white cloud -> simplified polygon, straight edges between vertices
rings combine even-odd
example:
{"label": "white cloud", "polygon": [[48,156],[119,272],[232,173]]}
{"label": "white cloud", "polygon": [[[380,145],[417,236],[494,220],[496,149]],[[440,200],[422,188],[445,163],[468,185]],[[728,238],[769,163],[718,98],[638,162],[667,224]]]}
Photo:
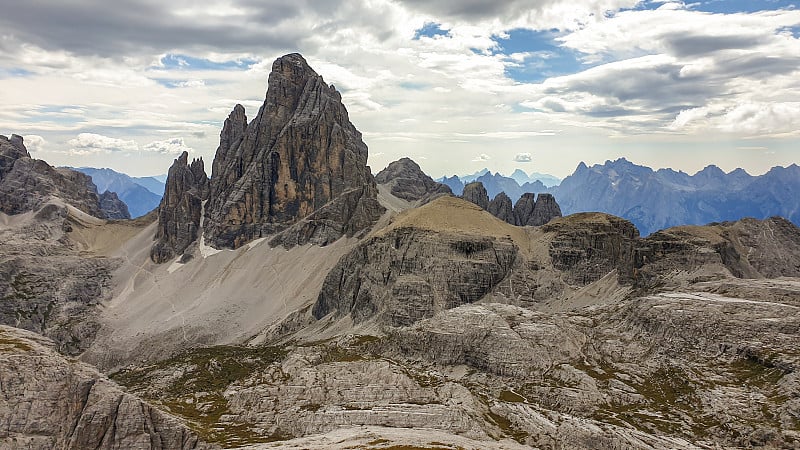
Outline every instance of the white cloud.
{"label": "white cloud", "polygon": [[531,153],[525,152],[521,153],[519,153],[515,155],[514,160],[515,162],[519,162],[524,163],[532,162],[532,157]]}
{"label": "white cloud", "polygon": [[671,130],[680,130],[685,128],[692,122],[703,119],[709,115],[710,111],[709,107],[698,107],[700,108],[695,108],[683,110],[678,114],[673,122],[669,127]]}
{"label": "white cloud", "polygon": [[475,162],[488,161],[492,158],[490,156],[484,153],[478,155],[471,161]]}
{"label": "white cloud", "polygon": [[81,133],[75,138],[68,141],[68,143],[71,147],[68,154],[83,156],[96,153],[133,152],[138,150],[138,146],[135,141],[114,138],[98,134],[90,133]]}
{"label": "white cloud", "polygon": [[785,102],[783,103],[748,103],[737,106],[720,118],[719,128],[726,132],[750,135],[791,133],[798,134],[797,125],[800,121],[800,102]]}
{"label": "white cloud", "polygon": [[142,151],[164,154],[179,154],[185,151],[193,154],[194,150],[186,145],[183,138],[177,137],[159,141],[152,142],[142,146]]}
{"label": "white cloud", "polygon": [[28,151],[32,153],[38,152],[42,151],[47,143],[45,139],[41,136],[37,135],[24,135],[23,138],[24,144]]}

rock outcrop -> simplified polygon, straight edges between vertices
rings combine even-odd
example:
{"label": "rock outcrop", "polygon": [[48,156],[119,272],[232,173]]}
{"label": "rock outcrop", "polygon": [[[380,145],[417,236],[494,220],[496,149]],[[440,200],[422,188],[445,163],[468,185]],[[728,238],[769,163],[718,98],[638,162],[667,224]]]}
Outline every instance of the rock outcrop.
{"label": "rock outcrop", "polygon": [[99,205],[104,214],[107,219],[116,220],[127,219],[131,218],[127,205],[122,201],[115,192],[105,191],[99,195]]}
{"label": "rock outcrop", "polygon": [[151,259],[157,263],[161,263],[183,253],[197,238],[201,223],[203,202],[207,198],[209,186],[208,178],[204,170],[204,164],[202,158],[194,159],[190,165],[188,161],[188,153],[184,151],[174,162],[168,173],[164,195],[158,209],[158,228],[155,236],[156,242],[151,249]]}
{"label": "rock outcrop", "polygon": [[489,204],[489,198],[485,188],[481,182],[472,182],[465,185],[462,195],[463,199],[475,204],[487,211]]}
{"label": "rock outcrop", "polygon": [[[377,189],[367,164],[367,149],[341,101],[341,94],[314,72],[300,54],[290,54],[276,59],[272,68],[265,102],[258,114],[246,128],[243,108],[237,107],[227,121],[215,159],[209,199],[205,209],[205,241],[216,247],[237,248],[254,239],[282,231],[336,200],[346,203],[355,198],[356,205],[328,206],[339,211],[346,209],[354,214],[327,215],[326,220],[348,220],[337,225],[339,230],[352,237],[363,224],[370,224],[384,211],[377,201]],[[311,226],[293,235],[312,240],[320,233],[326,233],[325,242],[333,238],[328,228]]]}
{"label": "rock outcrop", "polygon": [[420,201],[420,203],[425,203],[440,195],[452,194],[451,189],[446,185],[436,182],[429,176],[422,171],[418,164],[409,158],[405,157],[393,162],[375,176],[375,181],[379,184],[389,186],[391,194],[399,198],[409,201]]}
{"label": "rock outcrop", "polygon": [[126,206],[116,196],[106,195],[102,200],[89,176],[73,170],[64,168],[55,169],[44,161],[31,158],[23,143],[23,138],[13,134],[10,139],[0,135],[0,212],[12,215],[37,210],[53,198],[58,198],[88,214],[99,218],[130,219]]}
{"label": "rock outcrop", "polygon": [[513,212],[514,218],[514,223],[519,226],[540,226],[545,224],[554,218],[562,216],[560,208],[552,194],[540,193],[536,199],[534,193],[524,193],[514,206]]}
{"label": "rock outcrop", "polygon": [[15,328],[0,325],[0,390],[3,400],[0,404],[0,447],[50,450],[56,448],[73,450],[94,449],[108,450],[126,448],[171,449],[191,449],[206,448],[192,431],[178,420],[123,391],[92,367],[82,363],[68,360],[53,351],[52,342],[38,335]]}
{"label": "rock outcrop", "polygon": [[504,192],[500,192],[488,205],[487,211],[496,217],[510,224],[515,224],[515,218],[514,220],[512,201]]}

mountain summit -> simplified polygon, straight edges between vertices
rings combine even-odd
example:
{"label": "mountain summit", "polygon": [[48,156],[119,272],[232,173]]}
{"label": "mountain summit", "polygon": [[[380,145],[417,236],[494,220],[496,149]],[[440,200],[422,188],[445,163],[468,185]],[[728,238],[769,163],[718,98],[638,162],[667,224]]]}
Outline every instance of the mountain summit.
{"label": "mountain summit", "polygon": [[[367,162],[367,147],[362,140],[361,134],[350,121],[339,92],[312,69],[301,55],[294,53],[278,58],[272,65],[265,102],[252,122],[246,125],[244,110],[239,104],[226,122],[215,158],[209,198],[205,210],[205,235],[208,242],[215,247],[237,248],[254,239],[281,231],[333,201],[322,217],[318,215],[305,224],[303,240],[328,241],[342,235],[352,235],[375,221],[382,211],[376,199],[377,190]],[[321,233],[330,234],[332,228],[334,235],[318,238]]]}

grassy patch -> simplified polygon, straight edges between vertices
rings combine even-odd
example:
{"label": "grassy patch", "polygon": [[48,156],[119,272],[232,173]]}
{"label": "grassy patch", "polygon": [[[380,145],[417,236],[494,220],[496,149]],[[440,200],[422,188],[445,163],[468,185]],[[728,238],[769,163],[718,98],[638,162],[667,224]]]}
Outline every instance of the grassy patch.
{"label": "grassy patch", "polygon": [[[243,423],[230,424],[221,422],[222,417],[230,413],[223,392],[232,384],[264,370],[269,366],[282,360],[286,355],[286,349],[275,347],[259,347],[218,346],[189,350],[166,360],[146,367],[120,371],[111,375],[112,379],[140,394],[149,400],[162,405],[172,413],[186,419],[190,426],[206,441],[227,446],[237,446],[288,439],[292,437],[281,433],[276,433],[266,436],[253,430],[252,425]],[[166,377],[170,381],[157,392],[153,392],[153,387]]]}
{"label": "grassy patch", "polygon": [[760,361],[753,357],[748,357],[737,360],[730,365],[730,371],[738,383],[759,388],[765,388],[774,387],[787,372],[768,363]]}

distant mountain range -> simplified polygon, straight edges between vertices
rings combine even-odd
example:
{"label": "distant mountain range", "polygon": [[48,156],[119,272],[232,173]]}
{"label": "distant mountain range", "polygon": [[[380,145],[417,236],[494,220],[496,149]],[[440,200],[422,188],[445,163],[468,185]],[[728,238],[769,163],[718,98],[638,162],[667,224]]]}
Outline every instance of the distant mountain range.
{"label": "distant mountain range", "polygon": [[762,176],[753,176],[740,168],[727,173],[712,164],[693,175],[671,169],[655,170],[620,159],[590,166],[580,163],[573,174],[561,181],[550,175],[546,183],[541,174],[533,173],[529,175],[518,169],[509,177],[484,169],[471,175],[446,177],[436,180],[450,187],[455,195],[460,195],[468,182],[481,181],[491,199],[504,191],[514,203],[526,192],[536,193],[549,192],[554,195],[564,215],[595,211],[617,215],[633,222],[644,236],[665,228],[678,225],[703,225],[708,223],[737,220],[746,217],[762,219],[772,216],[782,216],[800,225],[800,167],[794,164],[788,167],[776,167]]}
{"label": "distant mountain range", "polygon": [[[531,192],[533,191],[523,189],[517,196],[516,192],[527,183],[531,185],[527,189],[540,189],[539,184],[545,188],[557,186],[562,180],[552,175],[535,172],[528,174],[520,169],[516,169],[510,176],[504,176],[499,173],[492,174],[489,169],[485,168],[471,174],[458,176],[454,175],[450,177],[446,176],[435,180],[450,187],[456,195],[460,195],[465,184],[475,181],[479,181],[483,182],[490,196],[493,197],[505,188],[510,190],[503,191],[513,200],[517,200],[524,192]],[[513,181],[517,186],[516,188],[509,182]],[[499,191],[494,192],[495,188],[500,188]]]}
{"label": "distant mountain range", "polygon": [[108,191],[117,193],[118,197],[127,205],[132,218],[141,217],[159,206],[164,190],[165,183],[157,177],[131,177],[125,174],[106,168],[81,167],[74,169],[91,177],[99,192]]}
{"label": "distant mountain range", "polygon": [[634,223],[644,236],[670,226],[739,220],[744,217],[765,218],[778,215],[787,218],[796,224],[800,223],[800,168],[795,163],[788,167],[775,167],[762,176],[752,176],[741,168],[726,173],[713,164],[693,175],[670,169],[654,170],[648,167],[636,165],[623,158],[589,167],[582,162],[573,174],[564,179],[559,186],[550,189],[559,203],[565,215],[585,211],[600,211],[624,217]]}

